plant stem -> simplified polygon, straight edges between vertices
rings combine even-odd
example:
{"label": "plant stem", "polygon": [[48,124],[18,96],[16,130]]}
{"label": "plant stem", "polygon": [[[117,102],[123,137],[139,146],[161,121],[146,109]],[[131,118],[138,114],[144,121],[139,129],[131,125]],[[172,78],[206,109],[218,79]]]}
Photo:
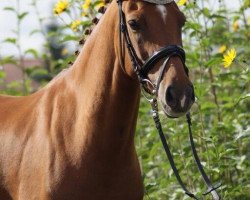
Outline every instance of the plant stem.
{"label": "plant stem", "polygon": [[213,84],[215,83],[214,79],[214,75],[212,69],[213,68],[209,68],[209,75],[211,86],[211,91],[213,95],[215,104],[216,104],[217,110],[217,117],[219,122],[223,121],[222,120],[220,108],[217,95],[216,86]]}
{"label": "plant stem", "polygon": [[52,67],[52,57],[49,47],[48,49],[49,45],[49,39],[48,34],[46,34],[45,30],[44,32],[43,24],[43,20],[39,12],[37,4],[38,1],[37,0],[33,0],[32,3],[33,7],[34,5],[36,16],[37,14],[38,21],[40,28],[41,33],[45,39],[46,43],[45,47],[47,48],[46,53],[47,51],[46,55],[46,59],[47,67],[46,67],[49,73],[51,73]]}
{"label": "plant stem", "polygon": [[22,52],[21,45],[21,19],[19,17],[21,12],[20,9],[20,0],[16,0],[16,5],[17,23],[17,33],[16,31],[17,37],[16,46],[18,51],[19,63],[18,61],[17,67],[21,70],[22,76],[22,86],[23,94],[26,95],[28,94],[28,89],[26,83],[26,79],[27,79],[25,71],[24,60],[24,56]]}

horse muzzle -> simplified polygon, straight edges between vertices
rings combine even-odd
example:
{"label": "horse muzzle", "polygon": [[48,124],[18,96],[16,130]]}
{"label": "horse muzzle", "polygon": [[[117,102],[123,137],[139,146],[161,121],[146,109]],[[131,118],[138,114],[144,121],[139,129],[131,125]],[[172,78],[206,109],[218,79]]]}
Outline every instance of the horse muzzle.
{"label": "horse muzzle", "polygon": [[173,118],[177,118],[181,116],[182,116],[188,112],[195,101],[195,97],[194,90],[192,85],[188,84],[181,92],[175,85],[169,85],[165,91],[165,95],[160,95],[162,96],[160,101],[162,106],[163,110],[168,117]]}

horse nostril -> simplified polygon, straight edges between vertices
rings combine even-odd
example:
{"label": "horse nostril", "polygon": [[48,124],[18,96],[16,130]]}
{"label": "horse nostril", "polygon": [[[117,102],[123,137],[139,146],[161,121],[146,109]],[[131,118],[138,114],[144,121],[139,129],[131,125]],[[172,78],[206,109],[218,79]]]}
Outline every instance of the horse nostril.
{"label": "horse nostril", "polygon": [[176,104],[176,99],[173,87],[171,86],[170,85],[167,89],[166,94],[166,103],[171,107],[175,106]]}

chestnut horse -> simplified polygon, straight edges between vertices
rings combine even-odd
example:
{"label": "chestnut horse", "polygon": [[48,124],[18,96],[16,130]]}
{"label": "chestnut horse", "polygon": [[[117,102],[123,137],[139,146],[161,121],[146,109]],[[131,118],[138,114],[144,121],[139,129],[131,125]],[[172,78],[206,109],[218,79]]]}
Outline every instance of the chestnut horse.
{"label": "chestnut horse", "polygon": [[[72,67],[62,72],[44,88],[29,96],[22,97],[0,96],[0,200],[12,199],[17,200],[50,200],[55,199],[64,200],[142,200],[144,192],[140,169],[134,143],[134,137],[140,97],[140,89],[139,82],[131,66],[131,62],[127,49],[123,46],[123,55],[119,39],[119,16],[117,3],[113,1],[87,41],[80,54]],[[181,28],[184,23],[185,18],[174,1],[163,5],[158,5],[142,1],[127,0],[123,2],[122,9],[125,15],[129,34],[138,57],[142,63],[150,56],[163,47],[171,44],[182,45]],[[173,56],[168,63],[159,86],[158,98],[164,110],[168,116],[177,117],[187,112],[193,103],[193,92],[192,85],[186,73],[181,59],[177,56]],[[156,81],[164,61],[162,58],[150,72],[148,76],[152,82]],[[122,58],[124,65],[119,64]]]}

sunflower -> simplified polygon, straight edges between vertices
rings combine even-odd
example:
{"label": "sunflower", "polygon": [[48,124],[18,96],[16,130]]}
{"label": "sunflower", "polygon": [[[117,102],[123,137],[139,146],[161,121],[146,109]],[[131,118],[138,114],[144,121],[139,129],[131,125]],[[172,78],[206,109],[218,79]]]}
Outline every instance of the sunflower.
{"label": "sunflower", "polygon": [[91,4],[91,0],[85,0],[85,2],[82,6],[83,11],[87,12],[87,11],[89,8]]}
{"label": "sunflower", "polygon": [[53,10],[54,14],[58,15],[67,10],[69,6],[69,2],[66,0],[61,0],[59,1],[58,1]]}
{"label": "sunflower", "polygon": [[239,21],[235,21],[232,26],[233,27],[233,31],[236,31],[234,32],[238,31],[239,27],[240,29]]}
{"label": "sunflower", "polygon": [[233,48],[229,50],[224,54],[223,58],[224,56],[223,61],[224,67],[226,68],[230,67],[231,63],[232,64],[236,57],[236,50]]}
{"label": "sunflower", "polygon": [[179,6],[185,5],[187,2],[187,0],[179,0],[177,4]]}
{"label": "sunflower", "polygon": [[105,2],[106,1],[102,0],[94,6],[96,7],[94,8],[98,9],[104,6],[105,6]]}
{"label": "sunflower", "polygon": [[80,26],[81,22],[80,20],[76,20],[72,22],[70,27],[71,27],[72,30],[76,32],[76,31],[80,30],[77,28]]}

